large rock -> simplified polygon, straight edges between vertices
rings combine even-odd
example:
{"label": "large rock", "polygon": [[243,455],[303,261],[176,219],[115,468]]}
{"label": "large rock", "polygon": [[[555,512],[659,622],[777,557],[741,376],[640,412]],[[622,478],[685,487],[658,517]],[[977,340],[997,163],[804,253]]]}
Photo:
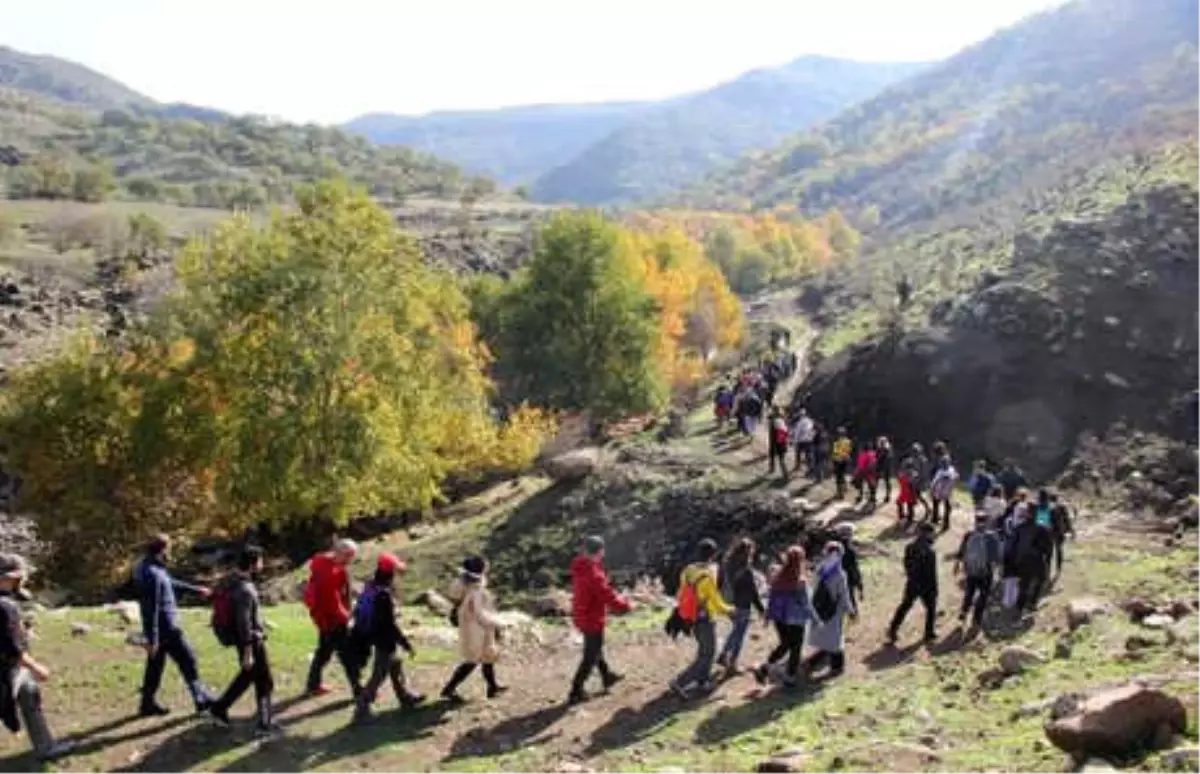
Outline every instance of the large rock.
{"label": "large rock", "polygon": [[603,457],[601,450],[593,447],[573,450],[551,458],[543,462],[543,468],[548,476],[558,481],[573,481],[585,478],[598,470],[602,467]]}
{"label": "large rock", "polygon": [[1109,608],[1108,604],[1102,600],[1091,597],[1086,597],[1069,601],[1066,610],[1067,623],[1069,631],[1074,631],[1082,626],[1089,624],[1098,616],[1107,612]]}
{"label": "large rock", "polygon": [[1124,759],[1162,744],[1163,740],[1185,731],[1187,718],[1185,706],[1176,698],[1160,690],[1134,684],[1093,694],[1080,704],[1078,713],[1045,724],[1045,734],[1054,745],[1079,759],[1085,760],[1092,757]]}
{"label": "large rock", "polygon": [[1018,645],[1010,645],[1003,650],[999,657],[999,665],[1002,672],[1009,676],[1021,674],[1027,667],[1045,663],[1046,659],[1040,653]]}

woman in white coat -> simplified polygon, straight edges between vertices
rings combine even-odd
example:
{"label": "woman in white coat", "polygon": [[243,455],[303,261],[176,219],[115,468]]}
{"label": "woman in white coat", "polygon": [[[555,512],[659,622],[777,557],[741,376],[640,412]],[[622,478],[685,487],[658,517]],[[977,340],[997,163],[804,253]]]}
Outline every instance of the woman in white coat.
{"label": "woman in white coat", "polygon": [[[844,618],[848,615],[855,618],[857,613],[849,588],[847,577],[842,567],[842,545],[836,541],[830,541],[824,546],[822,562],[812,581],[814,621],[808,631],[808,644],[814,651],[805,662],[805,673],[810,674],[827,660],[830,666],[829,677],[837,677],[844,671],[845,661],[844,649],[845,645]],[[829,596],[829,604],[821,606],[830,614],[825,618],[818,609],[818,596],[823,585]]]}
{"label": "woman in white coat", "polygon": [[486,586],[487,563],[483,557],[473,556],[464,560],[462,573],[452,586],[450,593],[451,601],[455,603],[459,631],[460,663],[441,693],[443,698],[454,703],[461,703],[465,700],[457,693],[458,686],[480,665],[487,688],[487,698],[493,698],[508,690],[497,683],[494,666],[500,655],[500,630],[502,626],[497,616],[492,596]]}

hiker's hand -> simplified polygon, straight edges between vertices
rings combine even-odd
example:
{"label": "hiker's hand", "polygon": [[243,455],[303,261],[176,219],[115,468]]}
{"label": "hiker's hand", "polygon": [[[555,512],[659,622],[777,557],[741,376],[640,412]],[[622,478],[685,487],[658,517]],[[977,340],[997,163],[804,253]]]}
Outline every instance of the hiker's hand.
{"label": "hiker's hand", "polygon": [[252,652],[248,650],[242,657],[242,671],[250,671],[253,666],[253,657]]}
{"label": "hiker's hand", "polygon": [[203,599],[207,599],[211,598],[212,594],[212,590],[208,587],[204,586],[197,587],[197,594]]}
{"label": "hiker's hand", "polygon": [[51,673],[49,669],[39,663],[29,663],[27,667],[37,682],[42,683],[46,682],[51,678]]}

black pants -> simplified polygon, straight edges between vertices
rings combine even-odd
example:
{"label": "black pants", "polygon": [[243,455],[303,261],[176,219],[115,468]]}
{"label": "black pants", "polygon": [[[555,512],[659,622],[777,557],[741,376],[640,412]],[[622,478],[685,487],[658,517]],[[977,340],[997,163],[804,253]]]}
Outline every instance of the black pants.
{"label": "black pants", "polygon": [[818,651],[810,656],[805,663],[805,671],[810,674],[828,660],[830,668],[830,677],[835,677],[843,674],[845,663],[845,655],[844,651]]}
{"label": "black pants", "polygon": [[582,659],[572,682],[572,694],[582,694],[586,682],[594,670],[598,670],[602,681],[607,688],[612,672],[605,659],[603,651],[604,641],[604,633],[583,633],[584,645]]}
{"label": "black pants", "polygon": [[795,447],[794,466],[797,471],[802,470],[804,466],[808,466],[809,473],[811,473],[812,457],[812,442],[806,443],[797,443]]}
{"label": "black pants", "polygon": [[979,577],[966,576],[964,595],[960,611],[960,618],[964,618],[969,610],[973,607],[973,622],[976,627],[981,626],[987,603],[989,599],[994,578],[990,575]]}
{"label": "black pants", "polygon": [[[259,724],[265,726],[271,722],[271,697],[274,687],[273,678],[264,643],[258,642],[251,646],[252,664],[249,670],[242,668],[219,699],[213,705],[213,711],[224,715],[252,684],[255,692]],[[239,668],[242,649],[239,647],[235,649],[239,659]]]}
{"label": "black pants", "polygon": [[787,478],[788,474],[786,463],[786,455],[787,451],[785,446],[780,446],[772,443],[769,450],[769,474],[774,472],[777,460],[779,465],[782,477]]}
{"label": "black pants", "polygon": [[[454,693],[459,685],[469,677],[476,667],[476,662],[464,662],[457,667],[450,680],[443,689],[442,693],[445,697]],[[496,678],[494,664],[482,664],[482,671],[489,693],[495,692],[499,687]]]}
{"label": "black pants", "polygon": [[835,460],[833,464],[833,469],[835,480],[837,497],[840,498],[844,497],[846,486],[846,478],[849,466],[849,462],[845,460]]}
{"label": "black pants", "polygon": [[910,584],[906,584],[902,601],[896,610],[889,627],[889,635],[892,639],[896,638],[900,627],[916,601],[920,601],[925,609],[925,639],[932,639],[935,635],[936,608],[937,602],[937,589],[920,589]]}
{"label": "black pants", "polygon": [[1018,569],[1018,592],[1017,609],[1022,610],[1030,610],[1035,608],[1040,597],[1046,574],[1045,562],[1039,559],[1036,563],[1032,562]]}
{"label": "black pants", "polygon": [[158,647],[154,654],[147,657],[141,694],[143,707],[153,705],[160,686],[165,666],[165,662],[168,657],[176,664],[194,701],[199,707],[209,701],[207,693],[199,683],[198,670],[195,655],[181,630],[175,629],[160,632]]}
{"label": "black pants", "polygon": [[786,655],[788,659],[787,666],[787,673],[789,677],[795,677],[798,670],[804,642],[805,628],[804,624],[792,625],[775,622],[775,626],[779,641],[778,645],[767,657],[767,664],[774,664],[780,660]]}
{"label": "black pants", "polygon": [[404,706],[409,706],[415,703],[420,697],[415,696],[407,687],[402,661],[396,648],[397,647],[375,647],[372,674],[357,696],[357,711],[360,715],[369,713],[370,706],[385,681],[390,681],[396,699]]}
{"label": "black pants", "polygon": [[1061,574],[1064,558],[1064,546],[1066,539],[1065,535],[1055,536],[1053,546],[1053,558],[1055,566],[1056,575]]}
{"label": "black pants", "polygon": [[881,471],[879,474],[879,483],[882,483],[884,487],[884,495],[883,499],[885,503],[891,501],[892,493],[891,474],[886,471]]}
{"label": "black pants", "polygon": [[351,687],[357,691],[360,681],[360,668],[349,652],[348,631],[347,626],[341,626],[327,632],[320,632],[317,647],[312,659],[305,688],[310,692],[314,691],[320,686],[323,669],[335,654],[344,670]]}
{"label": "black pants", "polygon": [[948,530],[950,526],[950,518],[952,507],[950,499],[942,500],[933,497],[932,521],[935,526],[939,523],[939,512],[944,514],[942,522],[943,530]]}

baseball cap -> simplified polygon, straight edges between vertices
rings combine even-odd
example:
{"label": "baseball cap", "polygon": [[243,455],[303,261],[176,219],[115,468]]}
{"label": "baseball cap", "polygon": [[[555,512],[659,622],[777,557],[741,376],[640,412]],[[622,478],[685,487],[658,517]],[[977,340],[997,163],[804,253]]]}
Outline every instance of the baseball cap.
{"label": "baseball cap", "polygon": [[380,554],[377,560],[377,570],[381,572],[392,574],[403,573],[407,570],[407,563],[390,552],[385,552]]}

